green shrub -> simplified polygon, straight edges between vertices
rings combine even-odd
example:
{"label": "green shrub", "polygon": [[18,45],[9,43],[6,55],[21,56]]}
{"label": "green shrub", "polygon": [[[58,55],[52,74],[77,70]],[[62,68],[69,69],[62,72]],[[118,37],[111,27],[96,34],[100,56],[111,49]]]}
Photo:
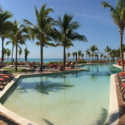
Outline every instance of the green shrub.
{"label": "green shrub", "polygon": [[78,61],[78,63],[87,63],[87,61]]}

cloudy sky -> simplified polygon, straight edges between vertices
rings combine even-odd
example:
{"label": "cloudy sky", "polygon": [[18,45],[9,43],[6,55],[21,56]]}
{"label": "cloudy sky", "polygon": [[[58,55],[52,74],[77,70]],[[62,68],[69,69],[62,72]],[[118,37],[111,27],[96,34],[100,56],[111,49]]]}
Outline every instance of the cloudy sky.
{"label": "cloudy sky", "polygon": [[[73,14],[74,16],[73,21],[77,21],[79,22],[81,26],[77,31],[78,33],[86,36],[88,40],[88,42],[86,43],[78,41],[74,41],[74,47],[70,47],[72,48],[66,50],[66,52],[75,52],[79,50],[83,50],[82,51],[85,55],[85,52],[90,46],[95,45],[97,46],[100,52],[103,52],[107,45],[111,47],[112,49],[116,48],[115,49],[119,48],[120,44],[120,36],[118,27],[116,25],[110,15],[110,10],[106,8],[106,9],[102,8],[101,3],[102,0],[0,0],[0,4],[3,10],[7,10],[11,12],[14,16],[10,19],[13,23],[14,19],[17,19],[18,22],[23,23],[23,19],[27,19],[28,20],[34,24],[36,24],[35,9],[35,5],[39,11],[41,7],[45,2],[47,4],[47,8],[51,6],[54,10],[54,13],[50,13],[50,16],[54,18],[56,20],[58,15],[60,14],[62,18],[65,13]],[[44,58],[63,58],[63,47],[58,47],[56,48],[50,47],[48,48],[44,48],[44,55],[43,53]],[[35,41],[36,43],[38,41],[36,40],[32,41],[26,41],[26,46],[27,46],[30,52],[28,58],[39,58],[40,56],[40,47],[35,45]],[[113,6],[117,5],[115,0],[114,0],[106,0]],[[5,48],[12,48],[11,44],[7,46],[5,45]],[[25,45],[21,45],[22,48],[24,51]],[[21,56],[21,58],[24,58],[24,52]],[[2,45],[1,43],[0,51],[1,51]],[[6,43],[7,39],[5,39],[5,43]],[[14,57],[15,55],[15,50],[14,52]],[[124,44],[124,39],[123,42]]]}

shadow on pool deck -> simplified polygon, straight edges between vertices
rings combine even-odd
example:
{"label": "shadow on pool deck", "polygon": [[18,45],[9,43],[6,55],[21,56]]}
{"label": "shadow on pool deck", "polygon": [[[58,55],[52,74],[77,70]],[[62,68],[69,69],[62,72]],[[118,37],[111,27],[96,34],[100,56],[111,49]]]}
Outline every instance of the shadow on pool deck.
{"label": "shadow on pool deck", "polygon": [[[100,114],[100,116],[99,121],[98,119],[94,125],[111,125],[111,124],[115,125],[113,124],[118,118],[119,120],[124,114],[125,116],[125,113],[122,113],[120,116],[120,118],[119,117],[119,112],[114,113],[108,118],[108,122],[106,124],[105,122],[107,118],[108,114],[107,110],[103,108],[102,109],[102,114]],[[118,125],[125,125],[125,123],[120,124],[119,122]]]}
{"label": "shadow on pool deck", "polygon": [[92,125],[104,125],[105,122],[107,118],[108,114],[107,110],[103,108],[102,109],[101,113],[102,112],[100,115],[99,120],[96,121],[95,124]]}
{"label": "shadow on pool deck", "polygon": [[10,118],[6,115],[4,113],[0,112],[0,125],[22,125],[18,123],[17,122]]}

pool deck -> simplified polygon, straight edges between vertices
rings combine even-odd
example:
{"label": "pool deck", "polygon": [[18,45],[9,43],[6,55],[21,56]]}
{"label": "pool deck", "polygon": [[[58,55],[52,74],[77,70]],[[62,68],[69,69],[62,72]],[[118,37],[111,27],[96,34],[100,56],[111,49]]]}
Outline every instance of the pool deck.
{"label": "pool deck", "polygon": [[116,75],[111,75],[110,86],[110,103],[109,114],[109,118],[106,124],[104,125],[118,125],[119,117],[119,109],[117,95],[116,86],[117,84],[115,79]]}
{"label": "pool deck", "polygon": [[122,93],[120,92],[118,78],[117,80],[117,75],[115,74],[116,75],[111,75],[110,91],[110,107],[109,114],[109,118],[108,122],[104,125],[125,125],[125,103],[122,98]]}
{"label": "pool deck", "polygon": [[115,75],[116,89],[118,102],[119,112],[119,120],[118,125],[125,125],[125,103],[122,98],[122,93],[120,91],[119,87],[119,83],[116,75]]}
{"label": "pool deck", "polygon": [[[39,125],[29,120],[22,117],[11,111],[6,108],[0,103],[0,125],[12,125],[10,124],[15,125]],[[35,70],[37,71],[32,71],[24,73],[23,72],[21,73],[14,73],[12,74],[16,77],[9,83],[8,83],[2,91],[0,91],[0,100],[2,97],[9,89],[15,82],[19,77],[20,79],[20,76],[33,75],[38,75],[43,74],[41,75],[47,74],[60,73],[64,73],[78,71],[83,71],[87,69],[83,68],[73,68],[71,69],[67,69],[64,71],[57,70],[47,69],[43,69],[43,71]]]}

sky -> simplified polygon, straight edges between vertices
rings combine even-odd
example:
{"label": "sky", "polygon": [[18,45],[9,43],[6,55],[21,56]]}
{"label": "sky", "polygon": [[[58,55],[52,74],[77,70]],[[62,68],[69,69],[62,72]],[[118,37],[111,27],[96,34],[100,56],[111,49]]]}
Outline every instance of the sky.
{"label": "sky", "polygon": [[[43,4],[47,3],[47,8],[51,7],[54,11],[54,13],[50,13],[49,15],[55,20],[57,20],[57,16],[60,14],[62,18],[65,13],[71,14],[75,17],[73,17],[73,21],[78,21],[81,26],[76,32],[87,37],[88,42],[87,43],[79,41],[73,41],[74,47],[70,47],[69,49],[66,49],[66,53],[68,52],[72,53],[73,52],[78,52],[78,50],[82,50],[82,53],[84,53],[84,59],[86,56],[85,51],[91,47],[92,45],[96,45],[101,53],[104,53],[104,48],[105,50],[106,46],[110,46],[112,50],[113,49],[118,49],[120,46],[120,35],[119,30],[117,26],[114,22],[110,14],[110,10],[107,8],[104,9],[101,4],[102,0],[0,0],[0,6],[1,6],[3,10],[7,10],[11,12],[13,16],[10,20],[13,22],[15,18],[20,24],[24,24],[23,19],[26,19],[36,25],[36,20],[35,9],[35,5],[38,11],[39,11]],[[61,47],[53,47],[45,48],[44,46],[43,53],[43,57],[44,59],[49,58],[63,58],[63,47],[59,46]],[[28,41],[27,39],[26,44],[26,45],[21,45],[23,52],[25,48],[27,46],[30,53],[27,58],[40,58],[40,46],[36,46],[35,43],[37,40],[32,41],[34,40]],[[113,6],[117,5],[116,4],[116,0],[106,0],[107,2]],[[12,49],[12,45],[11,44],[6,46],[5,44],[8,40],[9,39],[5,39],[4,43],[4,47],[7,48]],[[2,49],[2,42],[0,37],[1,46],[0,47],[0,53]],[[21,58],[24,58],[24,53],[22,53]],[[15,56],[15,49],[14,51],[14,58]],[[123,38],[123,42],[124,44],[124,40]],[[125,34],[123,37],[124,38]]]}

